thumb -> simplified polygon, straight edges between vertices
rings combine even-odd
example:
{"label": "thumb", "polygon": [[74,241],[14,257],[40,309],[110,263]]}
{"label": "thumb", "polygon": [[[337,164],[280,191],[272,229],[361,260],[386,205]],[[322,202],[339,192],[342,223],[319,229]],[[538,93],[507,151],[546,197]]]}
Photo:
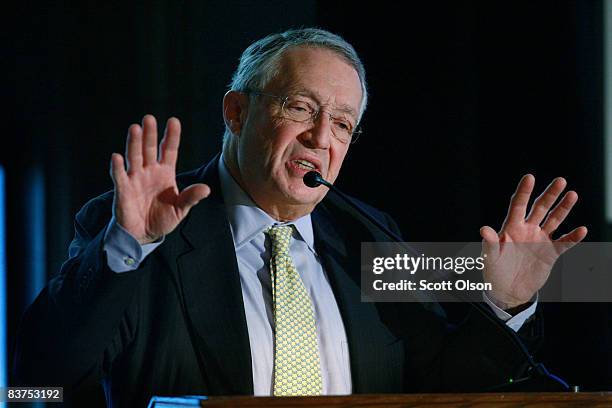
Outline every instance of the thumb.
{"label": "thumb", "polygon": [[499,237],[496,231],[492,228],[488,226],[483,226],[480,230],[480,234],[483,239],[482,243],[483,247],[483,253],[488,253],[492,255],[496,255],[499,251]]}
{"label": "thumb", "polygon": [[181,212],[185,214],[194,206],[200,201],[205,198],[209,196],[211,190],[209,186],[205,184],[194,184],[189,186],[184,189],[180,193],[177,200],[177,206]]}

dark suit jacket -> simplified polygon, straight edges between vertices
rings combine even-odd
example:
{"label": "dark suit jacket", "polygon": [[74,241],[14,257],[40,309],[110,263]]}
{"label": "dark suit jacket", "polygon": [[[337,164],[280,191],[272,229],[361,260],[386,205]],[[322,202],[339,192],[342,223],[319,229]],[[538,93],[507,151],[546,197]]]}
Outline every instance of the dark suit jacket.
{"label": "dark suit jacket", "polygon": [[[108,401],[114,406],[144,406],[152,395],[204,394],[209,395],[253,394],[250,348],[238,270],[231,233],[219,185],[217,158],[205,167],[178,177],[179,189],[198,181],[209,183],[213,194],[192,209],[188,216],[142,264],[137,271],[117,274],[109,269],[102,249],[105,230],[111,216],[113,192],[107,193],[87,203],[76,216],[76,233],[70,248],[71,256],[24,315],[18,336],[14,365],[17,383],[32,385],[63,385],[70,397],[81,398],[103,382]],[[436,304],[377,304],[360,302],[360,242],[386,240],[377,230],[341,205],[329,193],[312,214],[315,242],[336,297],[348,337],[354,393],[383,393],[478,390],[520,375],[527,365],[518,348],[497,328],[479,314],[473,313],[457,328],[449,328]],[[398,229],[388,216],[364,205],[364,209],[391,228]]]}

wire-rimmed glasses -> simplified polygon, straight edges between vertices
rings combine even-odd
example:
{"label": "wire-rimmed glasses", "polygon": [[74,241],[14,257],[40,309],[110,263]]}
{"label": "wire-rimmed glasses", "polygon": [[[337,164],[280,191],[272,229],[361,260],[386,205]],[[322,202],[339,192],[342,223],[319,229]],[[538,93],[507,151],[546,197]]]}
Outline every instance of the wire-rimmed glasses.
{"label": "wire-rimmed glasses", "polygon": [[254,90],[247,90],[246,93],[256,95],[266,96],[280,100],[280,113],[283,118],[300,123],[314,123],[322,112],[327,113],[330,117],[332,133],[335,138],[343,143],[355,143],[362,131],[358,126],[355,126],[349,114],[340,111],[336,113],[331,113],[322,109],[315,101],[308,97],[303,95],[294,95],[282,96],[270,94]]}

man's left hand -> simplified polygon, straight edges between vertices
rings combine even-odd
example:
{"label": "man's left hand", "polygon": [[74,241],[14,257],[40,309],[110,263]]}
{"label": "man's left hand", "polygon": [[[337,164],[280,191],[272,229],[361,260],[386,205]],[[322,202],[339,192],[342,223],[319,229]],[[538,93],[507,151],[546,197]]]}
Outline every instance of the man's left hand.
{"label": "man's left hand", "polygon": [[588,229],[583,226],[577,228],[555,240],[551,239],[553,234],[565,219],[579,198],[575,191],[566,192],[560,202],[551,210],[552,207],[566,187],[566,180],[560,177],[555,179],[533,203],[530,213],[526,216],[528,203],[536,181],[532,174],[523,176],[511,200],[507,216],[499,232],[488,226],[481,227],[480,232],[483,242],[483,253],[486,254],[485,260],[484,281],[492,284],[492,290],[488,292],[488,296],[499,307],[505,310],[512,309],[530,301],[547,280],[554,264],[561,254],[585,238]]}

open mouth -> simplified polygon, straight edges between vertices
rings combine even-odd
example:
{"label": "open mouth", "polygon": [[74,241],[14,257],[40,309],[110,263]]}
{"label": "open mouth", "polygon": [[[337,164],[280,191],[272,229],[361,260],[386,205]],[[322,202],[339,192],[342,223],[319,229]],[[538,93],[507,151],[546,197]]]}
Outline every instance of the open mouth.
{"label": "open mouth", "polygon": [[296,159],[298,160],[293,160],[293,163],[299,168],[306,170],[317,170],[317,167],[312,163],[306,160],[302,159]]}

